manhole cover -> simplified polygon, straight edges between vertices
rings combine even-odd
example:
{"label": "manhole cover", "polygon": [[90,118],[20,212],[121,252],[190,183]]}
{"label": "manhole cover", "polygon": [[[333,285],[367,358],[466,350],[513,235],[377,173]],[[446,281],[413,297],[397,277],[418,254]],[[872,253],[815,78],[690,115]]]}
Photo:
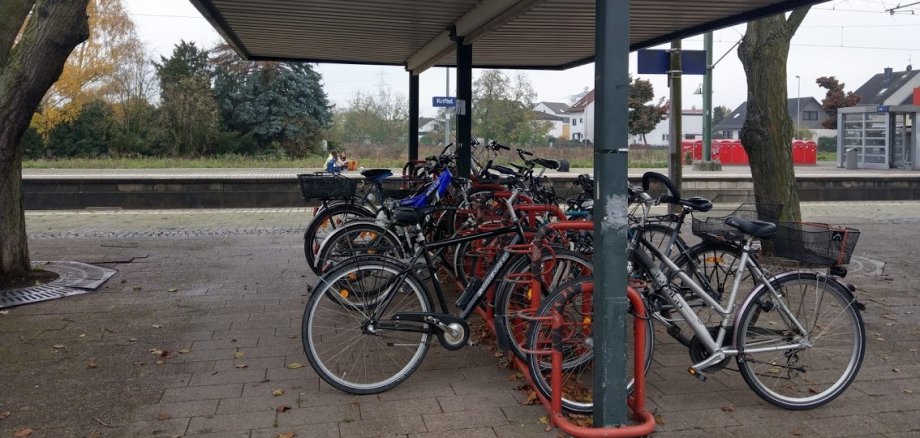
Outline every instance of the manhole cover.
{"label": "manhole cover", "polygon": [[85,293],[87,291],[66,287],[52,283],[46,285],[34,286],[26,288],[0,291],[0,308],[10,307],[15,306],[59,298],[70,295]]}
{"label": "manhole cover", "polygon": [[74,261],[37,261],[32,263],[32,267],[38,267],[59,274],[59,278],[47,284],[12,290],[0,291],[0,308],[10,307],[75,295],[84,294],[96,289],[115,274],[116,270]]}

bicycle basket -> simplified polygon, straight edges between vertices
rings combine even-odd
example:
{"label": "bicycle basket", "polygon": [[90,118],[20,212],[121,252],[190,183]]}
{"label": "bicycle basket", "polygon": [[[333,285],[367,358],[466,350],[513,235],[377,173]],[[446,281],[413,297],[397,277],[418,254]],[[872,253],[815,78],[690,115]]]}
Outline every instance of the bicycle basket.
{"label": "bicycle basket", "polygon": [[355,197],[357,190],[358,180],[342,176],[337,176],[325,174],[299,174],[298,177],[300,188],[304,199],[308,201],[315,200],[348,199]]}
{"label": "bicycle basket", "polygon": [[810,264],[829,266],[847,264],[850,260],[860,234],[858,229],[834,226],[820,223],[806,223],[784,222],[777,224],[777,234],[774,240],[774,252],[776,256],[787,258]]}
{"label": "bicycle basket", "polygon": [[693,234],[704,239],[713,238],[734,240],[744,236],[738,230],[725,224],[724,220],[732,216],[747,220],[758,220],[777,223],[783,207],[782,203],[766,200],[761,200],[757,203],[743,203],[735,209],[715,208],[705,213],[693,212],[692,229]]}

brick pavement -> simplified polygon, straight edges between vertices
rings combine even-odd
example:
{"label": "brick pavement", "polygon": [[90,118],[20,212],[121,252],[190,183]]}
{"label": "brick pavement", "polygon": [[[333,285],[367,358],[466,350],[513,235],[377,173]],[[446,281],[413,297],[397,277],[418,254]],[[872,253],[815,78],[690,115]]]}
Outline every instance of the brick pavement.
{"label": "brick pavement", "polygon": [[[305,209],[279,210],[27,213],[33,259],[73,259],[113,267],[120,272],[95,293],[13,308],[0,317],[0,418],[0,437],[31,427],[34,437],[115,436],[275,437],[282,432],[295,432],[299,437],[432,436],[502,437],[556,435],[557,431],[544,432],[542,407],[519,404],[527,396],[485,345],[450,353],[434,345],[420,370],[401,386],[376,396],[350,396],[321,383],[307,363],[300,344],[300,320],[311,278],[304,268],[300,232],[308,217]],[[852,224],[863,230],[850,280],[859,287],[858,297],[864,302],[869,349],[859,378],[843,396],[826,407],[806,412],[786,412],[763,402],[750,391],[736,372],[723,371],[703,383],[687,375],[688,354],[660,332],[648,386],[649,404],[661,420],[655,436],[920,436],[920,299],[916,295],[920,282],[911,273],[920,248],[914,236],[920,219],[920,203],[806,204],[806,219]]]}

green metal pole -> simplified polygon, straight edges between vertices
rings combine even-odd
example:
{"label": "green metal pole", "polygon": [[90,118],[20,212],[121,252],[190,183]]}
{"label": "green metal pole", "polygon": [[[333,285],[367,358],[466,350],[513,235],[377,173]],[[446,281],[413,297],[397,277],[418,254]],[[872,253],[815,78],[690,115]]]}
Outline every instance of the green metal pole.
{"label": "green metal pole", "polygon": [[595,111],[595,201],[594,232],[595,236],[594,309],[593,333],[595,337],[594,352],[594,425],[600,427],[624,424],[626,420],[627,343],[626,330],[627,301],[626,288],[627,182],[628,131],[627,122],[629,31],[630,0],[596,0],[595,73],[596,106]]}
{"label": "green metal pole", "polygon": [[472,135],[471,131],[472,91],[472,56],[473,50],[472,45],[464,44],[462,36],[456,39],[457,59],[457,103],[458,107],[457,124],[457,142],[456,146],[458,153],[456,167],[458,176],[466,178],[470,176],[472,167],[471,150]]}
{"label": "green metal pole", "polygon": [[[682,147],[682,73],[681,57],[682,45],[681,40],[671,41],[669,81],[671,101],[670,118],[670,150],[668,166],[668,176],[679,191],[682,185],[682,162],[684,158]],[[671,208],[676,212],[681,211],[678,205]]]}
{"label": "green metal pole", "polygon": [[703,82],[703,162],[712,162],[711,144],[712,138],[712,65],[713,35],[711,31],[704,34],[704,46],[706,62],[706,72]]}

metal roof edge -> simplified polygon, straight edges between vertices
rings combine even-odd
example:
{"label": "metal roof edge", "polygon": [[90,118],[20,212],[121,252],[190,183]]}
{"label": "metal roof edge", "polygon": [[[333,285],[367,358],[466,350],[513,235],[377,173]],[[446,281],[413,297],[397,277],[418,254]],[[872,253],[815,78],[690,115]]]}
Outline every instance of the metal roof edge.
{"label": "metal roof edge", "polygon": [[223,16],[215,9],[211,0],[189,0],[193,5],[230,46],[245,60],[254,60],[249,51],[242,43]]}

